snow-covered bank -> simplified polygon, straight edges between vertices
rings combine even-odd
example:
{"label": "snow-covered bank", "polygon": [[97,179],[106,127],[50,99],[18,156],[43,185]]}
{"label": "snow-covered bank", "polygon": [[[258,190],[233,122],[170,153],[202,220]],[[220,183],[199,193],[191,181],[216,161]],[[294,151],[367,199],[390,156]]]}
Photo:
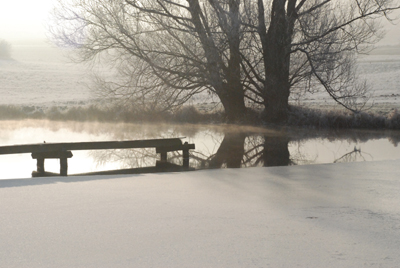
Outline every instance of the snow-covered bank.
{"label": "snow-covered bank", "polygon": [[51,178],[16,180],[0,180],[0,267],[364,267],[396,267],[400,261],[400,199],[399,160],[394,161],[325,165],[243,169],[230,169],[179,173],[124,176]]}

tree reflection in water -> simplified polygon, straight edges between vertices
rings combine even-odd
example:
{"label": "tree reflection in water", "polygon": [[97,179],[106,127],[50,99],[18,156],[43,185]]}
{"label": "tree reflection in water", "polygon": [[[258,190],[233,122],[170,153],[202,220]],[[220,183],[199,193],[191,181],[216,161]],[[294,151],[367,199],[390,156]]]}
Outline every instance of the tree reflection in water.
{"label": "tree reflection in water", "polygon": [[361,151],[361,149],[357,149],[357,147],[354,147],[353,151],[349,152],[338,158],[334,160],[334,163],[346,163],[360,161],[364,161],[368,160],[366,158],[367,155],[370,159],[371,160],[373,160],[373,158],[371,154],[364,152]]}
{"label": "tree reflection in water", "polygon": [[234,132],[227,132],[217,151],[213,156],[209,158],[209,162],[208,167],[211,168],[219,168],[223,167],[232,168],[239,168],[242,166],[242,162],[245,152],[244,143],[245,145],[246,134],[239,132],[240,133]]}
{"label": "tree reflection in water", "polygon": [[[228,131],[224,133],[222,141],[215,137],[213,139],[217,146],[217,150],[213,153],[206,153],[194,150],[190,152],[190,165],[197,169],[232,168],[263,166],[281,166],[290,165],[291,163],[288,147],[289,140],[286,134],[282,131],[279,136],[266,135],[262,136],[257,134],[234,131]],[[153,149],[134,149],[130,150],[110,150],[94,151],[89,154],[96,160],[98,167],[110,161],[122,163],[120,168],[133,168],[149,166],[154,166],[158,158]],[[178,165],[182,165],[182,156],[180,152],[170,152],[168,155],[168,161]],[[215,133],[217,136],[221,133]]]}
{"label": "tree reflection in water", "polygon": [[[267,166],[286,165],[290,164],[288,145],[288,139],[286,135],[272,136],[262,136],[258,134],[239,131],[235,131],[231,129],[227,129],[224,133],[218,131],[214,132],[208,132],[207,135],[211,137],[213,144],[209,144],[206,150],[192,150],[190,153],[190,165],[196,169],[231,168],[262,166]],[[120,168],[133,168],[149,166],[154,166],[158,158],[154,149],[133,149],[131,150],[108,150],[94,151],[90,152],[90,156],[94,158],[98,166],[111,162],[121,162]],[[182,157],[181,152],[170,152],[168,155],[168,161],[178,165],[182,165]],[[180,136],[174,131],[169,134],[163,133],[164,138]],[[154,138],[161,135],[156,134],[153,136],[147,136],[147,138]],[[137,137],[132,137],[132,139],[137,139]]]}
{"label": "tree reflection in water", "polygon": [[[400,140],[400,132],[390,132],[389,135],[383,132],[365,131],[321,131],[298,129],[272,129],[244,127],[192,126],[178,126],[158,127],[156,132],[147,126],[142,134],[139,127],[131,132],[124,132],[123,139],[141,139],[183,137],[191,143],[196,143],[196,149],[190,152],[190,166],[197,169],[218,168],[232,168],[264,166],[281,166],[317,163],[318,154],[327,152],[317,152],[314,156],[302,146],[311,139],[318,141],[357,143],[366,141],[370,139],[379,139],[383,137],[396,146]],[[110,161],[120,162],[120,168],[130,168],[154,166],[158,157],[153,149],[136,149],[134,150],[120,150],[94,151],[90,153],[99,166]],[[345,152],[335,156],[331,162],[343,162],[373,160],[372,156],[365,152],[358,149],[349,152]],[[169,152],[167,161],[182,166],[182,157],[181,152]]]}
{"label": "tree reflection in water", "polygon": [[118,168],[122,169],[127,168],[137,168],[151,166],[155,166],[157,158],[156,157],[155,150],[146,148],[147,149],[122,149],[108,150],[90,151],[89,154],[96,162],[96,166],[99,167],[103,166],[107,163],[113,162],[118,164]]}

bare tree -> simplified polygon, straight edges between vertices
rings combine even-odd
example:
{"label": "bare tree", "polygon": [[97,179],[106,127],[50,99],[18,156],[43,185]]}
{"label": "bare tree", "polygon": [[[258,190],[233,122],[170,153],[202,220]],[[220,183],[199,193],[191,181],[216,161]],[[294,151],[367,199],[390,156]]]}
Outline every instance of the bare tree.
{"label": "bare tree", "polygon": [[281,122],[287,119],[289,95],[296,90],[316,91],[319,87],[324,89],[336,102],[353,111],[360,109],[366,103],[357,101],[358,97],[365,98],[367,91],[366,83],[358,82],[354,68],[354,61],[355,53],[365,52],[368,46],[376,42],[382,36],[379,27],[379,19],[383,17],[390,20],[389,15],[393,10],[400,8],[398,1],[387,0],[276,0],[271,1],[257,0],[245,7],[247,17],[244,23],[253,29],[250,49],[243,51],[243,68],[246,75],[245,88],[249,98],[264,106],[264,118],[271,122]]}
{"label": "bare tree", "polygon": [[55,39],[59,44],[75,47],[78,51],[77,60],[84,61],[101,60],[113,63],[118,79],[110,82],[98,76],[96,80],[108,97],[121,97],[154,111],[157,107],[160,111],[184,104],[192,95],[205,91],[218,96],[230,121],[235,121],[245,113],[244,92],[241,82],[240,51],[241,28],[239,8],[240,0],[228,0],[224,1],[180,0],[171,1],[151,0],[136,1],[124,0],[107,1],[101,0],[85,0],[66,2],[60,0],[54,14],[56,24],[51,30]]}

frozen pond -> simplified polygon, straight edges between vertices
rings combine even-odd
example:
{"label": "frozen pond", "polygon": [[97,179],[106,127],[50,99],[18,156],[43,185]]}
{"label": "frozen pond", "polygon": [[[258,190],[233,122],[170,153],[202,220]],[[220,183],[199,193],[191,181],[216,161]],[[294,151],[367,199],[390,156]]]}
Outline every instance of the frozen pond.
{"label": "frozen pond", "polygon": [[[182,140],[196,145],[196,149],[191,151],[190,159],[190,165],[196,169],[211,168],[229,168],[263,166],[294,165],[330,163],[360,161],[375,161],[393,159],[400,159],[400,131],[373,131],[369,130],[319,131],[312,129],[271,129],[239,126],[189,125],[175,125],[159,124],[155,125],[118,123],[59,122],[40,120],[26,120],[24,121],[1,121],[2,129],[0,133],[0,145],[26,144],[37,143],[99,141],[186,137]],[[154,150],[99,150],[97,151],[73,151],[73,157],[68,160],[68,171],[70,175],[90,172],[131,168],[154,166],[158,158]],[[36,167],[36,161],[31,158],[30,154],[16,154],[14,155],[0,155],[0,179],[19,178],[29,178]],[[59,160],[47,159],[45,163],[46,171],[59,173]],[[181,165],[182,159],[178,153],[169,153],[169,162]]]}

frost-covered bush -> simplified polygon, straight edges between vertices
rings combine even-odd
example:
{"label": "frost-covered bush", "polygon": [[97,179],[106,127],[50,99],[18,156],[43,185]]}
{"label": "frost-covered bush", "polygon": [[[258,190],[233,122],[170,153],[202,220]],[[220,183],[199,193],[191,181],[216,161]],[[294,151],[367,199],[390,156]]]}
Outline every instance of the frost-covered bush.
{"label": "frost-covered bush", "polygon": [[397,109],[393,111],[386,116],[379,115],[379,114],[363,112],[357,113],[353,113],[346,111],[336,111],[338,110],[328,111],[317,110],[299,107],[291,107],[288,125],[297,126],[310,126],[324,128],[332,128],[339,129],[343,128],[374,129],[400,129],[400,114]]}
{"label": "frost-covered bush", "polygon": [[7,42],[5,40],[1,40],[0,38],[0,59],[10,59],[11,57],[11,45]]}
{"label": "frost-covered bush", "polygon": [[386,120],[386,124],[388,128],[395,129],[400,129],[400,113],[397,109],[393,109],[388,115]]}

